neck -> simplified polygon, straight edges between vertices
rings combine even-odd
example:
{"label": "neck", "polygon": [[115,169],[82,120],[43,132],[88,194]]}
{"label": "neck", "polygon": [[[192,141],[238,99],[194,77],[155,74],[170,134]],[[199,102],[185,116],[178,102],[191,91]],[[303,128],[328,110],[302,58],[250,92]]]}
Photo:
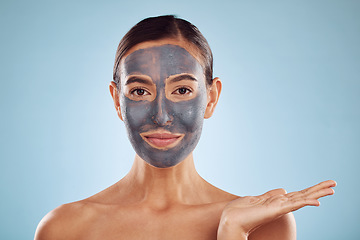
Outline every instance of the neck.
{"label": "neck", "polygon": [[130,186],[129,191],[133,202],[133,200],[151,205],[156,208],[165,208],[168,206],[175,204],[198,204],[210,201],[207,198],[208,194],[203,193],[211,186],[207,182],[200,177],[195,168],[192,153],[189,156],[176,166],[168,168],[157,168],[148,164],[136,154],[133,166],[129,173],[123,180],[124,185]]}

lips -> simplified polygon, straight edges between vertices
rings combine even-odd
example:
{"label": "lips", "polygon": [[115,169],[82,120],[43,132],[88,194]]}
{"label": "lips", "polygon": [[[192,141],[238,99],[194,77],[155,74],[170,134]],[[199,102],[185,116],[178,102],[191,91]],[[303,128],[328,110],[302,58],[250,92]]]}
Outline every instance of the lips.
{"label": "lips", "polygon": [[173,147],[183,138],[183,134],[174,134],[166,132],[146,132],[148,133],[144,133],[140,134],[145,141],[150,145],[153,147],[161,149],[167,149]]}

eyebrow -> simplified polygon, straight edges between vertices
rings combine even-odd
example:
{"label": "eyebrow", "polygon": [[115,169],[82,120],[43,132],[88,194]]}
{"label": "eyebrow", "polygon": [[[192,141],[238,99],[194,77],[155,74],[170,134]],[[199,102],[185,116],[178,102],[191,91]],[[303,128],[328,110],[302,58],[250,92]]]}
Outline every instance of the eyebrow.
{"label": "eyebrow", "polygon": [[177,82],[185,79],[188,80],[197,81],[197,79],[191,75],[187,74],[183,74],[179,76],[177,76],[175,77],[170,79],[169,81],[172,82]]}
{"label": "eyebrow", "polygon": [[150,85],[154,84],[151,82],[153,81],[151,81],[147,79],[140,78],[136,76],[131,76],[133,77],[129,77],[126,82],[125,85],[128,85],[132,83],[140,83]]}

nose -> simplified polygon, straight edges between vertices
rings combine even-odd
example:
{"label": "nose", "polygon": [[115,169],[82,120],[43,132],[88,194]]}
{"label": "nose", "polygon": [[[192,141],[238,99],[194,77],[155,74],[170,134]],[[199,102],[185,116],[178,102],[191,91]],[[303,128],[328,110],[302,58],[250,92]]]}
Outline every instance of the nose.
{"label": "nose", "polygon": [[172,122],[172,117],[167,108],[166,100],[162,93],[161,93],[154,102],[155,102],[153,120],[153,122],[158,125],[163,126],[167,125]]}

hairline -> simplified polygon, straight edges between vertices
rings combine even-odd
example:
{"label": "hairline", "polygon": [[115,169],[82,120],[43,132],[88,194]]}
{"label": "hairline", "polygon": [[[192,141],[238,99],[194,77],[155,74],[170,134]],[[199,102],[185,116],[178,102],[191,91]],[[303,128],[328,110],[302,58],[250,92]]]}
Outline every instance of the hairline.
{"label": "hairline", "polygon": [[[167,45],[171,45],[178,46],[182,48],[187,51],[190,55],[196,59],[201,66],[203,71],[204,79],[207,88],[210,86],[206,79],[206,61],[205,57],[201,54],[201,49],[200,49],[193,43],[189,41],[181,35],[180,31],[176,37],[168,37],[162,38],[155,40],[144,41],[137,44],[133,46],[129,49],[125,51],[125,52],[119,60],[118,64],[116,68],[116,72],[120,72],[123,61],[125,61],[127,57],[138,50],[145,49],[153,47],[157,47]],[[179,45],[181,44],[171,43],[165,43],[155,44],[157,43],[155,42],[167,41],[165,40],[178,42],[182,42],[185,44]],[[115,78],[113,81],[117,85],[118,89],[119,90],[120,90],[121,84],[121,74],[116,74],[119,79],[119,84],[116,83]],[[155,43],[154,45],[148,47],[144,47],[144,48],[138,46],[143,44],[146,43]],[[195,54],[192,53],[197,53]]]}

